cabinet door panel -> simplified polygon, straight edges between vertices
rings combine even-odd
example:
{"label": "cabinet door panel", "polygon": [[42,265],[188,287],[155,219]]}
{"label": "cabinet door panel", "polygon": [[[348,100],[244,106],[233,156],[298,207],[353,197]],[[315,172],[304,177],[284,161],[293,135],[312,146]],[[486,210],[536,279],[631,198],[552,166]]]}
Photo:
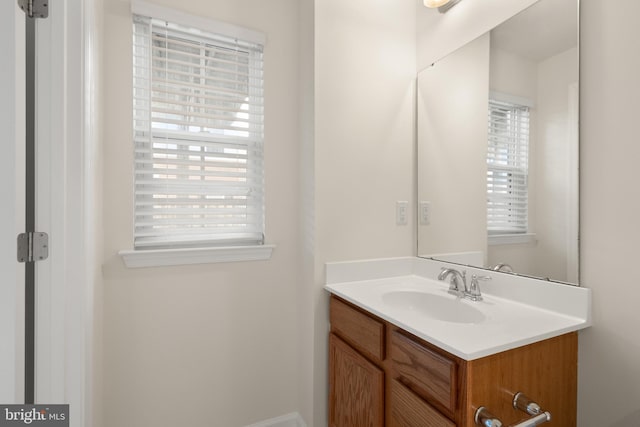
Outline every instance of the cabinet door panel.
{"label": "cabinet door panel", "polygon": [[397,381],[391,381],[390,400],[390,423],[389,427],[456,427],[452,421],[442,415],[435,409]]}
{"label": "cabinet door panel", "polygon": [[330,334],[329,351],[329,379],[330,385],[329,408],[329,422],[331,427],[384,427],[384,373],[334,334]]}

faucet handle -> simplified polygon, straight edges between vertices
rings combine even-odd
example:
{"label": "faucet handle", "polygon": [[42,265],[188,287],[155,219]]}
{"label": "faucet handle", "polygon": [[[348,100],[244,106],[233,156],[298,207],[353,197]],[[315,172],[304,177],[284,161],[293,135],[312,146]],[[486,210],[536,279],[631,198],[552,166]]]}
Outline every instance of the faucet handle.
{"label": "faucet handle", "polygon": [[481,290],[478,281],[481,280],[486,281],[491,280],[491,276],[480,276],[473,274],[472,277],[471,282],[469,287],[469,291],[468,295],[471,300],[476,301],[482,301]]}

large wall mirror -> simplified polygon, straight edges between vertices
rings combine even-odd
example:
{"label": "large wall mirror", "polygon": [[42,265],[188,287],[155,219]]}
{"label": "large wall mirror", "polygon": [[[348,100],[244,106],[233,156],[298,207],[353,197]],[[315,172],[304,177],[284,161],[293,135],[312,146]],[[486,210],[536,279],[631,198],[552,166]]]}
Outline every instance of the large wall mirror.
{"label": "large wall mirror", "polygon": [[578,144],[578,70],[578,0],[542,0],[422,71],[418,75],[418,256],[492,269],[512,270],[518,274],[566,283],[578,284]]}

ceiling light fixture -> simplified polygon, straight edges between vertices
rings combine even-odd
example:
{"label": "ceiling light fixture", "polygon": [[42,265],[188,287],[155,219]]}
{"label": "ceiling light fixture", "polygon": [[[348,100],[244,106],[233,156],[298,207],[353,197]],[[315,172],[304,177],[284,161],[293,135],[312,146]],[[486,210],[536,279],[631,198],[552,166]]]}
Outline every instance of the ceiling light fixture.
{"label": "ceiling light fixture", "polygon": [[423,0],[425,6],[431,8],[438,8],[440,13],[445,13],[447,11],[461,0]]}
{"label": "ceiling light fixture", "polygon": [[432,8],[436,8],[442,6],[450,1],[448,0],[424,0],[424,5],[427,7]]}

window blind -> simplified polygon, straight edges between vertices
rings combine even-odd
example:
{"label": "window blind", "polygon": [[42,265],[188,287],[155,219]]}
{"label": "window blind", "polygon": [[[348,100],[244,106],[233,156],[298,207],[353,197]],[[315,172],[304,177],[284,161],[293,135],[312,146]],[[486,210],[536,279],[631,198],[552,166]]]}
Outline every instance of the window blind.
{"label": "window blind", "polygon": [[133,95],[135,164],[134,215],[134,247],[140,249],[255,244],[263,243],[264,218],[263,139],[263,49],[261,45],[134,14],[133,49]]}
{"label": "window blind", "polygon": [[488,223],[487,225],[489,234],[499,234],[526,233],[528,228],[528,161],[530,116],[529,107],[491,99],[489,103],[487,170]]}

